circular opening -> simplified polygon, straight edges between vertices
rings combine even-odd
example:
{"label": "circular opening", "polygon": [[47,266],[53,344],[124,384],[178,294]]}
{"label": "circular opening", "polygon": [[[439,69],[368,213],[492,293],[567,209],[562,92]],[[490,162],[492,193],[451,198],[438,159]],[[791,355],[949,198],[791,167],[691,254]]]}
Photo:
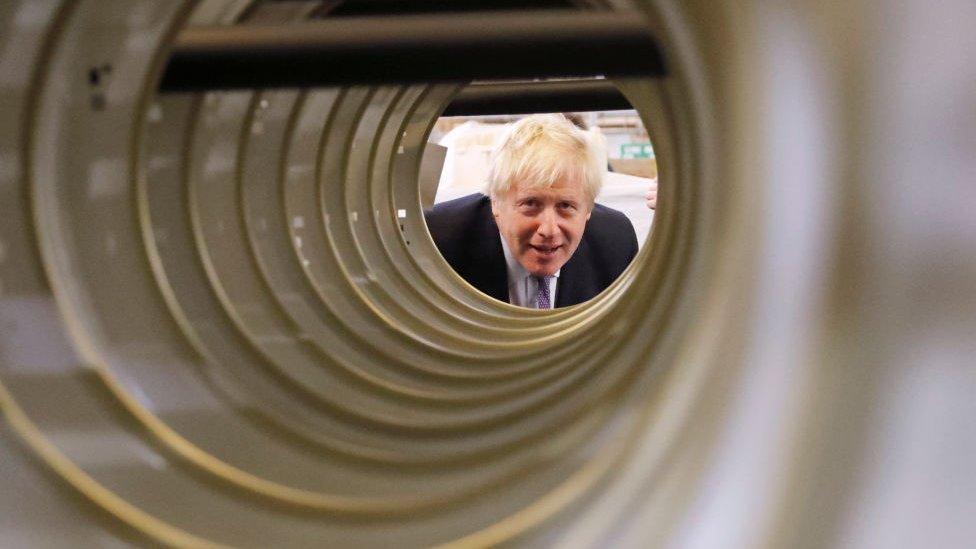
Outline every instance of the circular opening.
{"label": "circular opening", "polygon": [[[434,122],[417,177],[428,228],[444,259],[468,285],[497,300],[529,308],[566,307],[591,300],[616,281],[648,240],[656,206],[657,166],[652,144],[638,112],[630,108],[549,114],[503,114],[443,116]],[[580,177],[562,178],[569,183],[545,180],[552,168],[564,165],[582,166],[588,153],[595,158],[602,184],[592,207],[587,202]],[[532,170],[537,182],[512,185],[492,201],[487,184],[493,163],[510,178],[519,170]],[[515,124],[528,127],[519,132],[542,132],[529,149],[522,144],[504,145]],[[516,99],[548,84],[539,81],[499,86]],[[566,148],[563,144],[568,136],[585,139],[585,148]],[[464,89],[446,110],[449,114],[464,108]],[[580,216],[574,216],[576,195],[582,196]],[[473,84],[474,89],[494,87],[490,84]],[[593,80],[580,85],[603,84],[607,81]],[[559,96],[554,93],[547,99],[558,104]],[[535,111],[546,112],[545,105],[536,105]],[[489,107],[495,111],[505,108],[494,104]],[[621,95],[622,107],[631,107]]]}

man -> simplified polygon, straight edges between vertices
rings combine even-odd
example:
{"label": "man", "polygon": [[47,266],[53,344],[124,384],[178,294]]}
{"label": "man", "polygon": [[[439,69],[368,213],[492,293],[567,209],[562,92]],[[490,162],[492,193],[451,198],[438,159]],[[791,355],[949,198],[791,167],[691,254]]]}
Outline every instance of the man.
{"label": "man", "polygon": [[438,249],[458,274],[476,288],[497,299],[525,307],[544,308],[568,306],[586,301],[603,291],[626,269],[638,250],[634,228],[623,213],[594,203],[603,181],[602,156],[590,136],[572,124],[562,115],[532,115],[513,125],[492,154],[486,194],[475,194],[439,204],[425,213],[428,227]]}

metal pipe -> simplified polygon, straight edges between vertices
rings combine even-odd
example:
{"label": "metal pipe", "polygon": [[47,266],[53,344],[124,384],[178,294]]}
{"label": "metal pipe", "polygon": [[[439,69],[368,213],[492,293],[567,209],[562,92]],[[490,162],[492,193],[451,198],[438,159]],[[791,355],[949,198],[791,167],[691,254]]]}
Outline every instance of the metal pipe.
{"label": "metal pipe", "polygon": [[161,91],[197,91],[219,89],[296,87],[419,82],[461,82],[470,80],[586,76],[660,76],[666,72],[663,57],[645,18],[634,12],[585,12],[577,10],[549,11],[447,14],[416,16],[347,18],[280,26],[209,26],[188,28],[179,35],[161,84]]}

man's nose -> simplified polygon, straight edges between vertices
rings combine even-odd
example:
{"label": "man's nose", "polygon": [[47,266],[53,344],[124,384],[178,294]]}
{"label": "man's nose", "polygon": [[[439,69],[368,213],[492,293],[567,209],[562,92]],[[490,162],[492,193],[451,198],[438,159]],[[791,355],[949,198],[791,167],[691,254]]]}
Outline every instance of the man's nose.
{"label": "man's nose", "polygon": [[553,208],[547,208],[540,214],[539,225],[537,231],[539,235],[545,238],[552,238],[557,234],[558,230],[557,217]]}

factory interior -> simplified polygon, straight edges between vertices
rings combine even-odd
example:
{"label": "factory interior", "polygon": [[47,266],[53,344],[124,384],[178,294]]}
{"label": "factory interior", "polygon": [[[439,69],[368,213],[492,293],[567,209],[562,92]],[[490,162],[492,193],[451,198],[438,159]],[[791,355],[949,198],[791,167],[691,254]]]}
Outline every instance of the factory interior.
{"label": "factory interior", "polygon": [[[976,133],[976,3],[963,1],[449,0],[4,0],[0,16],[0,547],[673,548],[976,548]],[[624,213],[635,229],[640,249],[618,279],[585,303],[545,310],[515,306],[483,294],[451,267],[434,242],[424,211],[483,188],[498,135],[522,116],[563,112],[601,146],[606,172],[598,202]]]}

